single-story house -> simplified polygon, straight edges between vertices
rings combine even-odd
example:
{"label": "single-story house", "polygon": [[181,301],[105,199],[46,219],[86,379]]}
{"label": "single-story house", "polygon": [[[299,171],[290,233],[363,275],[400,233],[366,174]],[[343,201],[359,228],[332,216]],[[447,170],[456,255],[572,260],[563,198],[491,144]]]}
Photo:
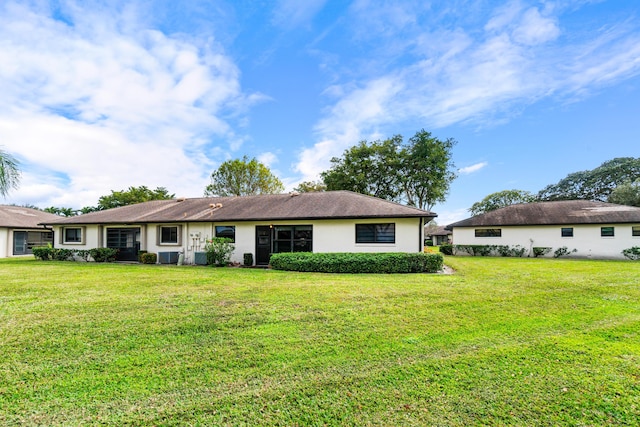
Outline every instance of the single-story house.
{"label": "single-story house", "polygon": [[0,205],[0,258],[32,254],[32,248],[53,243],[53,233],[51,229],[47,229],[39,224],[45,222],[60,219],[56,215],[30,208],[16,206]]}
{"label": "single-story house", "polygon": [[443,226],[432,227],[426,226],[425,229],[425,240],[432,240],[434,246],[451,243],[452,231],[447,229]]}
{"label": "single-story house", "polygon": [[160,263],[175,263],[179,253],[184,254],[184,263],[201,264],[206,260],[204,253],[206,240],[215,237],[229,237],[236,243],[232,261],[243,263],[244,253],[252,253],[256,265],[268,265],[271,254],[282,252],[421,252],[423,248],[423,225],[437,215],[431,212],[348,191],[325,192],[206,198],[187,198],[153,201],[43,222],[55,230],[55,247],[83,249],[106,247],[119,249],[118,260],[136,260],[140,250],[157,253]]}
{"label": "single-story house", "polygon": [[558,249],[564,247],[572,251],[571,256],[610,259],[624,258],[621,252],[625,249],[640,245],[640,208],[585,200],[572,200],[518,204],[509,206],[479,215],[448,225],[447,228],[453,230],[453,242],[457,245],[503,245],[514,246],[518,245],[527,249],[529,255],[533,256],[533,247]]}

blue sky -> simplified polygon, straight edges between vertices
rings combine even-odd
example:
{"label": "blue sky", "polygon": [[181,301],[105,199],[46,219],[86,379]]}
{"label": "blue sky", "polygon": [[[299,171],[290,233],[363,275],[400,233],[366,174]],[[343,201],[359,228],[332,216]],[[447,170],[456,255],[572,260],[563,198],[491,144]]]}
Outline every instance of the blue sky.
{"label": "blue sky", "polygon": [[400,133],[406,139],[423,128],[439,138],[455,138],[454,161],[459,172],[446,202],[433,207],[443,225],[468,216],[467,208],[490,193],[508,189],[537,191],[575,171],[591,169],[614,157],[640,156],[640,2],[629,0],[488,1],[296,0],[89,1],[3,0],[0,9],[0,146],[21,160],[23,183],[2,202],[79,208],[97,203],[98,197],[133,186],[164,187],[178,196],[201,197],[211,172],[226,160],[246,156],[259,158],[292,189],[299,181],[316,179],[330,164],[329,159],[362,140],[384,139]]}

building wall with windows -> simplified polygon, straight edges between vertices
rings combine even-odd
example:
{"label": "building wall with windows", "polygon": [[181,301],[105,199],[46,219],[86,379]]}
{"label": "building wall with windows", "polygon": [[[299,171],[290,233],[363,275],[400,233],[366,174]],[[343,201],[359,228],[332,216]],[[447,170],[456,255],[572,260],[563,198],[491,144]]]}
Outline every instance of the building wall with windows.
{"label": "building wall with windows", "polygon": [[[57,238],[54,246],[72,249],[89,249],[99,247],[107,247],[118,239],[109,238],[114,235],[113,230],[123,231],[119,235],[130,236],[129,241],[123,238],[121,244],[131,244],[138,250],[157,253],[183,253],[185,264],[196,264],[196,253],[205,251],[206,241],[213,237],[226,237],[234,240],[235,248],[231,261],[242,263],[244,253],[251,253],[257,259],[257,227],[269,228],[271,236],[270,248],[273,253],[283,251],[344,252],[422,252],[423,230],[423,222],[418,218],[378,218],[376,219],[288,220],[249,222],[245,221],[206,223],[199,222],[111,225],[54,226]],[[126,233],[127,228],[136,232]]]}
{"label": "building wall with windows", "polygon": [[595,225],[563,225],[551,226],[547,225],[525,226],[453,227],[453,243],[459,245],[507,245],[512,246],[519,245],[527,249],[531,257],[533,247],[551,247],[552,251],[545,256],[551,257],[556,249],[566,246],[569,251],[576,249],[570,256],[574,257],[608,259],[623,259],[622,250],[635,246],[640,246],[640,224],[599,224]]}

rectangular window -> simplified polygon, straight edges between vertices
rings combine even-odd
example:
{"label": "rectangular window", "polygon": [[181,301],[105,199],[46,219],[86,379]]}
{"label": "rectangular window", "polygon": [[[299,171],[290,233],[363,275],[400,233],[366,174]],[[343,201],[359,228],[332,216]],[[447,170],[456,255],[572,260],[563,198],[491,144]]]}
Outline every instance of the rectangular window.
{"label": "rectangular window", "polygon": [[614,227],[601,227],[601,237],[614,237],[615,233],[614,232]]}
{"label": "rectangular window", "polygon": [[235,242],[235,226],[215,226],[215,237],[222,238],[226,238],[231,239],[232,242]]}
{"label": "rectangular window", "polygon": [[356,224],[356,243],[395,243],[395,223],[385,223],[383,224]]}
{"label": "rectangular window", "polygon": [[561,236],[564,237],[572,237],[574,236],[573,232],[573,228],[561,228]]}
{"label": "rectangular window", "polygon": [[632,236],[635,237],[640,237],[640,226],[632,226]]}
{"label": "rectangular window", "polygon": [[158,243],[161,245],[179,245],[181,238],[180,234],[181,226],[160,226],[158,233]]}
{"label": "rectangular window", "polygon": [[81,227],[65,227],[63,230],[63,243],[72,244],[81,244],[83,241],[83,235]]}
{"label": "rectangular window", "polygon": [[501,237],[501,229],[475,229],[475,237]]}
{"label": "rectangular window", "polygon": [[313,230],[311,225],[303,225],[301,226],[275,226],[274,228],[273,253],[292,252],[312,252],[312,248]]}

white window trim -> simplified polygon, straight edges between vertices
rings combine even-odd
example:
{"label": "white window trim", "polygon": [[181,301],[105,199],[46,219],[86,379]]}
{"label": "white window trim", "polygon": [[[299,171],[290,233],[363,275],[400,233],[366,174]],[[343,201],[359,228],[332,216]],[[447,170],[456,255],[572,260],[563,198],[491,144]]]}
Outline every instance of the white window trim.
{"label": "white window trim", "polygon": [[[162,225],[158,225],[157,230],[157,246],[182,246],[182,225],[178,224],[164,224]],[[177,228],[177,242],[162,242],[162,228],[175,227]]]}
{"label": "white window trim", "polygon": [[[70,226],[68,227],[62,227],[61,230],[60,243],[67,245],[85,245],[86,227],[82,226]],[[66,241],[66,229],[80,229],[80,241]]]}

